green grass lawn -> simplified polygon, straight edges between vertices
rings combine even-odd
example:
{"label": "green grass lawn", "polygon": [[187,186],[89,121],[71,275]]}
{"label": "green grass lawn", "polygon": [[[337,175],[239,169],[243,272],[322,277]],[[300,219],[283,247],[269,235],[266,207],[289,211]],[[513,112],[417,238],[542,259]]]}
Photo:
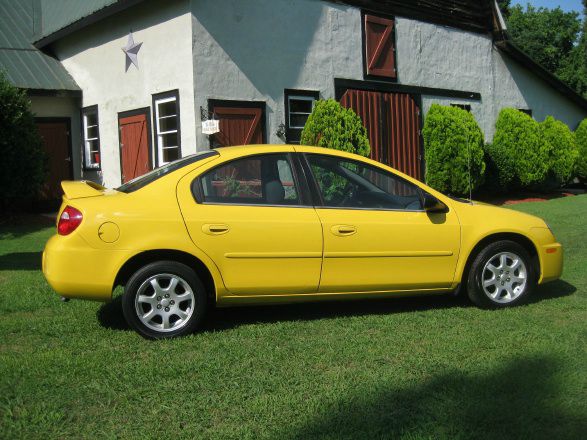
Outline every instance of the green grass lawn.
{"label": "green grass lawn", "polygon": [[562,280],[539,288],[530,305],[499,311],[481,311],[460,298],[436,297],[218,310],[212,313],[204,331],[179,340],[152,342],[143,339],[125,326],[119,301],[108,304],[78,301],[62,303],[46,283],[40,271],[40,252],[54,228],[38,222],[0,227],[0,438],[144,438],[274,438],[279,439],[334,438],[439,438],[554,439],[587,438],[587,195],[516,205],[515,209],[543,216],[565,247],[565,268]]}

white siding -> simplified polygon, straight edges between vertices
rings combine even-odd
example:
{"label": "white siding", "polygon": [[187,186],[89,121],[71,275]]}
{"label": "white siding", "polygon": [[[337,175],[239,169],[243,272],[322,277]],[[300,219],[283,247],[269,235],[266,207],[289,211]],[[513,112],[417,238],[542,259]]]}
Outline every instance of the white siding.
{"label": "white siding", "polygon": [[[152,94],[178,89],[180,100],[182,155],[196,152],[195,129],[193,75],[191,41],[191,17],[188,0],[175,1],[147,2],[93,25],[62,40],[54,47],[58,57],[83,91],[83,107],[98,104],[102,157],[102,179],[106,186],[117,186],[121,183],[118,129],[118,113],[152,106]],[[125,73],[125,55],[121,48],[126,46],[128,34],[132,29],[135,43],[143,43],[138,54],[139,70],[132,64]]]}

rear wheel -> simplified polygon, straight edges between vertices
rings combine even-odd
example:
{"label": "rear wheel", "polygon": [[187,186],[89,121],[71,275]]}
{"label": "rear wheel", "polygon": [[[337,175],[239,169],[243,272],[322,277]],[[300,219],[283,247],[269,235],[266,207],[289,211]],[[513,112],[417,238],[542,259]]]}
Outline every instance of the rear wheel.
{"label": "rear wheel", "polygon": [[477,255],[472,264],[468,275],[467,288],[469,298],[477,305],[484,308],[501,308],[516,305],[524,302],[529,296],[535,285],[535,273],[531,258],[525,248],[513,241],[503,240],[488,245]]}
{"label": "rear wheel", "polygon": [[206,307],[206,294],[204,286],[193,270],[184,264],[171,261],[161,261],[146,265],[133,274],[126,285],[122,299],[122,305],[125,318],[130,326],[143,336],[155,339],[176,337],[185,335],[193,332],[201,322],[204,316]]}

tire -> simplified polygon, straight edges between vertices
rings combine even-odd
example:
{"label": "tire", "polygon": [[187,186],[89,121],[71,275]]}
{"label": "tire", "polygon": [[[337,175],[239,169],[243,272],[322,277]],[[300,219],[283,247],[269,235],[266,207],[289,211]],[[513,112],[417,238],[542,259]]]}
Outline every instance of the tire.
{"label": "tire", "polygon": [[507,240],[493,242],[481,250],[472,263],[467,278],[467,293],[472,302],[482,308],[503,308],[522,304],[528,299],[536,283],[536,276],[534,266],[528,252],[518,243]]}
{"label": "tire", "polygon": [[184,264],[172,261],[160,261],[146,265],[134,273],[126,284],[122,298],[122,305],[123,313],[128,324],[141,335],[150,339],[162,339],[183,336],[194,332],[202,322],[206,311],[207,297],[204,286],[194,271]]}

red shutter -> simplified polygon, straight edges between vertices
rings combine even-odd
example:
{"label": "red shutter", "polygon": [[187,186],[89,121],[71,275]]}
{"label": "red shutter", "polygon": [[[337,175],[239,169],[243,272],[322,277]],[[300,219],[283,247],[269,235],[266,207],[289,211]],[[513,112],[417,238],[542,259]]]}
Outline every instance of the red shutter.
{"label": "red shutter", "polygon": [[368,75],[372,75],[390,78],[396,78],[394,37],[393,31],[394,29],[394,20],[366,14],[364,17],[365,45],[366,67]]}
{"label": "red shutter", "polygon": [[151,170],[149,154],[149,148],[147,125],[147,114],[139,114],[133,116],[124,117],[119,117],[120,144],[121,156],[122,178],[123,183],[133,179],[146,173]]}
{"label": "red shutter", "polygon": [[220,132],[215,135],[216,147],[252,144],[263,144],[263,139],[262,120],[263,112],[261,108],[240,108],[219,106],[215,106],[212,110],[220,121]]}

